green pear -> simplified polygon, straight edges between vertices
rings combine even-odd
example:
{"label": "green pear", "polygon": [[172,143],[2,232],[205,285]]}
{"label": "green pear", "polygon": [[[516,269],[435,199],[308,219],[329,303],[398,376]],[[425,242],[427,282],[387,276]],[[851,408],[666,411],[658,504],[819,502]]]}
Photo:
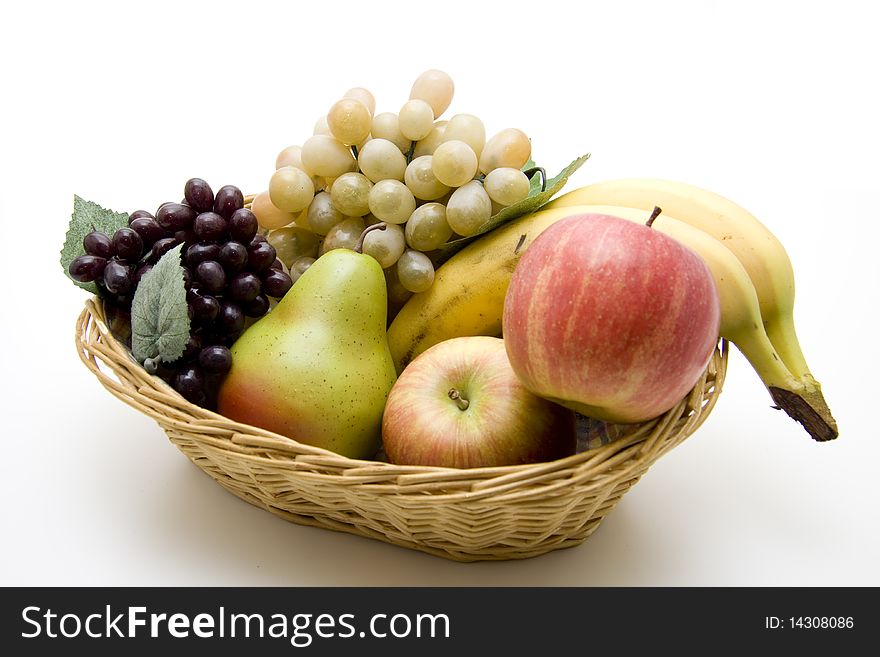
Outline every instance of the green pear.
{"label": "green pear", "polygon": [[397,376],[386,338],[387,291],[383,271],[375,258],[352,250],[338,248],[323,255],[307,270],[271,312],[247,329],[232,347],[233,364],[218,393],[218,410],[224,416],[353,458],[373,459],[380,446],[382,413],[390,390]]}

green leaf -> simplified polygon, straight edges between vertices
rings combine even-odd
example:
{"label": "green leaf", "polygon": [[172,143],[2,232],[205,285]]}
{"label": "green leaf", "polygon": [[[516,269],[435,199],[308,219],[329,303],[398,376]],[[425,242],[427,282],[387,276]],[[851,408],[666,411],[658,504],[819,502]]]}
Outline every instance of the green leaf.
{"label": "green leaf", "polygon": [[[591,154],[586,154],[574,160],[558,174],[554,177],[547,180],[544,191],[541,190],[541,176],[537,173],[531,177],[529,195],[523,200],[502,210],[493,216],[473,235],[448,242],[439,248],[438,264],[443,262],[477,238],[506,223],[523,215],[537,211],[540,207],[549,202],[554,195],[561,190],[573,173],[589,158]],[[534,162],[530,159],[522,169],[526,170],[535,167]]]}
{"label": "green leaf", "polygon": [[[70,278],[68,271],[70,265],[73,260],[84,253],[83,242],[84,236],[93,230],[99,230],[111,237],[120,228],[128,226],[129,215],[125,213],[118,213],[104,208],[97,204],[74,195],[74,208],[60,256],[60,262],[66,276]],[[82,283],[69,279],[76,285],[94,294],[99,293],[95,283]]]}
{"label": "green leaf", "polygon": [[171,363],[182,355],[190,334],[190,322],[187,310],[183,268],[180,263],[182,244],[167,252],[139,283],[132,302],[131,316],[132,334],[132,353],[141,364],[147,359],[159,359]]}

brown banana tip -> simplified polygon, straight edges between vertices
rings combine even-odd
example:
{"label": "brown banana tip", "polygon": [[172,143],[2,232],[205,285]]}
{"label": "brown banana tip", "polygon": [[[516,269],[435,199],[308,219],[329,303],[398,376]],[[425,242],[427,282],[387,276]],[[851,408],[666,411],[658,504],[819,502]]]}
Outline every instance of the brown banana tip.
{"label": "brown banana tip", "polygon": [[814,440],[821,442],[825,442],[836,439],[839,434],[837,425],[820,392],[807,393],[803,396],[791,391],[776,387],[770,387],[769,391],[777,407],[785,411],[787,415],[801,424]]}

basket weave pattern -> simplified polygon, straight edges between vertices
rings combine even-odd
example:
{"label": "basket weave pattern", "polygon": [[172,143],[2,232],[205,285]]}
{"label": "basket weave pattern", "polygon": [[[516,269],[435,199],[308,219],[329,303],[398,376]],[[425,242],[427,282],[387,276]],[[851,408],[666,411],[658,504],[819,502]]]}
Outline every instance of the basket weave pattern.
{"label": "basket weave pattern", "polygon": [[180,450],[226,489],[248,502],[292,522],[357,534],[459,561],[495,560],[523,558],[582,543],[655,461],[694,432],[706,418],[720,393],[727,365],[727,344],[722,340],[705,373],[690,394],[664,416],[634,427],[612,443],[549,463],[473,469],[403,466],[381,462],[354,460],[257,428],[236,422],[187,402],[162,380],[147,373],[109,332],[99,300],[92,298],[87,303],[77,322],[76,339],[80,358],[109,392],[156,421]]}

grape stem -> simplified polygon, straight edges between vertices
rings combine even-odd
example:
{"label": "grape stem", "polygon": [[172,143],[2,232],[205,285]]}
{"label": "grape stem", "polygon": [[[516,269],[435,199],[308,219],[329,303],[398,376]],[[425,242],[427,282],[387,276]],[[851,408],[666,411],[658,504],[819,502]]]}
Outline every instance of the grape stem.
{"label": "grape stem", "polygon": [[366,227],[359,237],[359,238],[354,248],[354,251],[360,254],[363,253],[363,248],[364,240],[367,234],[374,230],[385,230],[388,225],[384,222],[380,222]]}
{"label": "grape stem", "polygon": [[413,158],[414,152],[416,145],[416,141],[412,141],[409,149],[406,154],[406,162],[407,164],[411,163]]}
{"label": "grape stem", "polygon": [[546,191],[547,178],[546,174],[546,170],[542,167],[535,166],[523,172],[529,180],[537,173],[540,173],[541,177],[541,192]]}
{"label": "grape stem", "polygon": [[358,150],[356,145],[352,144],[350,148],[352,154],[356,161],[358,158]]}

